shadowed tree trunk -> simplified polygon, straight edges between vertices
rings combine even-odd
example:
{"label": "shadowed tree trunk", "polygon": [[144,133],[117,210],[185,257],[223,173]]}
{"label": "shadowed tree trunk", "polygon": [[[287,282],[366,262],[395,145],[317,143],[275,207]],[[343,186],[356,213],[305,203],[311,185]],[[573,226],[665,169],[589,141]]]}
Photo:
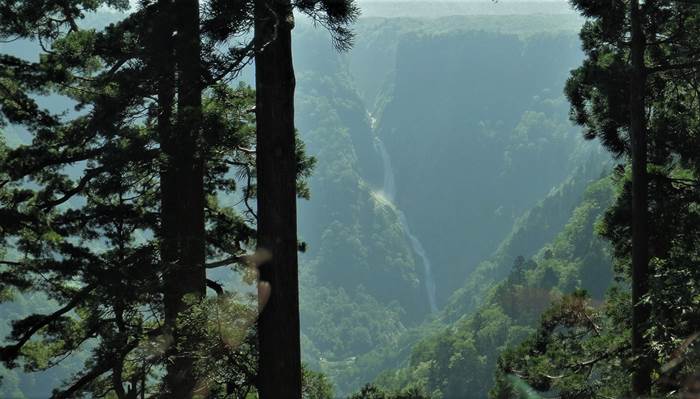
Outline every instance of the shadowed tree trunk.
{"label": "shadowed tree trunk", "polygon": [[[203,162],[200,146],[201,95],[199,15],[199,5],[197,0],[175,0],[172,4],[172,18],[165,17],[164,23],[173,25],[173,29],[163,29],[161,46],[168,47],[169,43],[174,41],[174,56],[167,55],[163,69],[159,90],[161,134],[161,144],[167,159],[161,175],[161,188],[163,259],[168,266],[164,278],[165,289],[164,296],[165,326],[174,339],[170,347],[165,384],[167,398],[191,398],[196,384],[196,376],[194,370],[194,358],[196,351],[197,335],[177,320],[189,306],[188,300],[199,300],[205,295],[205,251]],[[174,127],[170,116],[175,88],[177,92],[177,113]],[[177,76],[171,67],[174,63]]]}
{"label": "shadowed tree trunk", "polygon": [[648,346],[644,337],[650,314],[649,306],[639,302],[649,291],[649,263],[648,200],[647,149],[645,103],[646,70],[644,61],[645,39],[641,24],[641,13],[638,0],[632,0],[630,5],[631,37],[631,64],[632,70],[630,86],[630,131],[632,166],[632,296],[633,305],[632,320],[632,351],[636,358],[632,381],[632,390],[636,398],[650,395],[651,379],[651,365],[648,353]]}
{"label": "shadowed tree trunk", "polygon": [[258,247],[268,252],[272,259],[261,267],[260,279],[271,284],[271,295],[259,318],[258,325],[259,347],[259,367],[258,386],[260,397],[264,399],[301,398],[301,371],[299,329],[298,280],[296,218],[296,170],[294,124],[294,100],[295,80],[292,62],[291,33],[293,26],[292,8],[289,0],[256,0],[255,5],[256,76],[257,150]]}

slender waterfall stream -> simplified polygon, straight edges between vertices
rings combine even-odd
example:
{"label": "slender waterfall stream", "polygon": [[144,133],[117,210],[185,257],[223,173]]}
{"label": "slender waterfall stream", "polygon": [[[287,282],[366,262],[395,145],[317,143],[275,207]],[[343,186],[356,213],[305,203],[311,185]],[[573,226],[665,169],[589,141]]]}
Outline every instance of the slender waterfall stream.
{"label": "slender waterfall stream", "polygon": [[[432,313],[437,311],[435,295],[436,288],[432,272],[432,265],[421,242],[411,231],[406,217],[403,211],[398,208],[395,203],[395,197],[396,191],[395,184],[394,173],[390,157],[381,138],[375,137],[374,147],[382,158],[384,177],[382,192],[378,197],[393,209],[398,218],[400,226],[405,236],[408,238],[414,252],[421,258],[424,268],[424,281],[428,300]],[[370,116],[374,128],[374,118]]]}

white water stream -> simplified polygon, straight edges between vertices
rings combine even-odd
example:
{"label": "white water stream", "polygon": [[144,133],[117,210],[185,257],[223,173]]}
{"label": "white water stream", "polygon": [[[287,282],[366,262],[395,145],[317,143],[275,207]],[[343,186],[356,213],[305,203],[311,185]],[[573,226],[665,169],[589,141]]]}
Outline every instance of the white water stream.
{"label": "white water stream", "polygon": [[411,231],[405,214],[395,204],[395,197],[396,191],[395,184],[394,173],[390,157],[383,142],[376,136],[374,146],[381,157],[383,164],[384,179],[382,193],[376,196],[394,211],[398,218],[400,226],[405,236],[408,238],[414,252],[421,258],[424,268],[424,282],[428,300],[432,313],[437,311],[435,295],[436,288],[432,272],[432,265],[421,242]]}

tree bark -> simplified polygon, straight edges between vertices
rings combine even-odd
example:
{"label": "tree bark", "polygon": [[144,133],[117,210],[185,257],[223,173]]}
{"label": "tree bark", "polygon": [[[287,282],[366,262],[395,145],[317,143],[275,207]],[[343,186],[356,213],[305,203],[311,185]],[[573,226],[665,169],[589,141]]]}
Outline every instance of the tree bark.
{"label": "tree bark", "polygon": [[[202,102],[199,20],[199,0],[175,0],[172,4],[172,18],[165,17],[164,23],[172,23],[173,29],[162,30],[161,46],[168,47],[174,40],[174,52],[163,60],[159,97],[161,111],[159,120],[161,144],[166,160],[161,176],[162,254],[165,265],[164,282],[164,305],[166,329],[173,339],[168,352],[169,356],[165,379],[165,396],[169,398],[191,398],[197,381],[194,365],[198,339],[196,332],[178,318],[195,302],[204,297],[206,287],[205,260],[204,193],[203,162],[200,139],[201,108]],[[177,116],[173,127],[171,115],[175,90],[177,90]],[[171,68],[174,64],[177,73]]]}
{"label": "tree bark", "polygon": [[257,150],[258,247],[271,255],[271,260],[260,267],[260,279],[271,284],[271,294],[258,319],[259,358],[259,373],[257,382],[260,399],[301,398],[301,371],[299,325],[297,244],[296,221],[296,170],[294,116],[294,101],[295,79],[292,61],[291,32],[293,25],[292,7],[289,0],[256,0],[255,7]]}
{"label": "tree bark", "polygon": [[632,297],[633,304],[632,319],[632,350],[636,360],[632,377],[632,390],[635,397],[644,397],[650,395],[651,383],[651,362],[648,353],[648,344],[644,337],[650,315],[649,305],[640,303],[649,290],[649,264],[648,193],[647,150],[645,100],[646,73],[644,55],[646,43],[641,23],[641,12],[638,0],[632,0],[630,5],[631,37],[631,65],[632,69],[630,87],[630,130],[632,169]]}

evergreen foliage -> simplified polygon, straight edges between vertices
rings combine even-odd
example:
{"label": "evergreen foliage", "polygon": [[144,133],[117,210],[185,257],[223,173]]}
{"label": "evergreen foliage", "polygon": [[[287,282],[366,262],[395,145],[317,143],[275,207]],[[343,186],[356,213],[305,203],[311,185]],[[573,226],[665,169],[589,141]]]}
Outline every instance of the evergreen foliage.
{"label": "evergreen foliage", "polygon": [[[613,245],[618,286],[609,292],[605,305],[593,308],[586,296],[579,293],[565,298],[544,314],[538,332],[522,345],[504,356],[500,365],[501,376],[494,397],[508,397],[510,387],[504,375],[513,372],[540,391],[553,391],[564,397],[590,398],[605,397],[625,397],[651,391],[652,396],[670,395],[683,389],[684,382],[697,368],[696,334],[698,330],[698,225],[698,151],[688,149],[697,145],[697,98],[692,94],[698,71],[697,49],[698,7],[693,3],[654,1],[639,6],[625,2],[574,2],[578,9],[590,19],[580,32],[587,57],[582,66],[573,72],[567,87],[574,120],[585,127],[587,136],[600,139],[607,148],[625,161],[633,160],[634,136],[630,122],[632,113],[627,100],[635,84],[643,84],[644,128],[648,145],[644,147],[646,181],[632,175],[629,162],[621,164],[614,176],[621,192],[614,206],[607,212],[600,232]],[[631,240],[638,214],[633,212],[633,196],[648,191],[649,259],[648,289],[638,301],[630,296],[629,285],[637,286],[632,257],[636,246],[647,244]],[[628,83],[634,66],[630,62],[630,35],[635,17],[641,21],[636,40],[641,40],[641,65],[644,80]],[[642,305],[648,313],[643,323],[634,324],[631,309]],[[645,185],[644,191],[635,190],[635,184]],[[633,384],[627,379],[634,374]]]}
{"label": "evergreen foliage", "polygon": [[[187,84],[181,85],[178,107],[173,101],[174,91],[168,94],[168,71],[182,66],[163,65],[171,59],[161,38],[173,36],[164,20],[171,16],[168,2],[146,2],[119,21],[98,29],[86,27],[85,15],[99,11],[102,2],[5,2],[1,5],[4,38],[23,38],[42,45],[36,62],[6,54],[2,56],[2,118],[5,123],[25,128],[32,141],[2,150],[2,239],[12,250],[2,259],[4,297],[47,299],[51,312],[20,315],[13,323],[9,341],[2,349],[2,360],[8,368],[22,367],[27,372],[48,370],[73,357],[85,358],[83,367],[75,367],[54,390],[52,397],[96,396],[113,395],[122,398],[161,396],[175,385],[162,386],[164,373],[183,359],[195,359],[187,377],[197,385],[178,391],[178,395],[208,394],[226,398],[252,388],[255,367],[255,339],[250,327],[257,314],[249,298],[234,295],[213,279],[190,282],[211,288],[217,298],[198,299],[196,292],[182,292],[168,299],[167,279],[178,269],[196,267],[202,270],[239,263],[247,275],[247,252],[254,246],[254,209],[240,206],[255,197],[255,158],[248,149],[254,146],[254,91],[247,87],[230,88],[218,82],[240,69],[245,59],[236,47],[220,58],[192,60],[206,70],[202,98],[185,105]],[[189,202],[189,214],[202,213],[204,255],[212,263],[189,265],[181,262],[199,237],[169,239],[175,232],[164,226],[164,200],[175,201],[197,192],[197,183],[204,190],[200,210],[196,202]],[[200,40],[206,48],[242,32],[246,26],[240,15],[212,32],[216,9],[204,13]],[[50,94],[75,110],[69,113],[44,108],[41,100]],[[185,172],[195,167],[186,160],[201,160],[201,181],[186,181]],[[167,321],[167,309],[173,300],[185,305],[175,305],[177,321]],[[300,147],[300,177],[311,166]],[[169,192],[163,191],[163,174],[171,173]],[[128,2],[106,2],[124,12]],[[180,254],[166,261],[163,253]],[[172,191],[179,177],[181,191]],[[256,280],[254,274],[248,276],[248,285]]]}

